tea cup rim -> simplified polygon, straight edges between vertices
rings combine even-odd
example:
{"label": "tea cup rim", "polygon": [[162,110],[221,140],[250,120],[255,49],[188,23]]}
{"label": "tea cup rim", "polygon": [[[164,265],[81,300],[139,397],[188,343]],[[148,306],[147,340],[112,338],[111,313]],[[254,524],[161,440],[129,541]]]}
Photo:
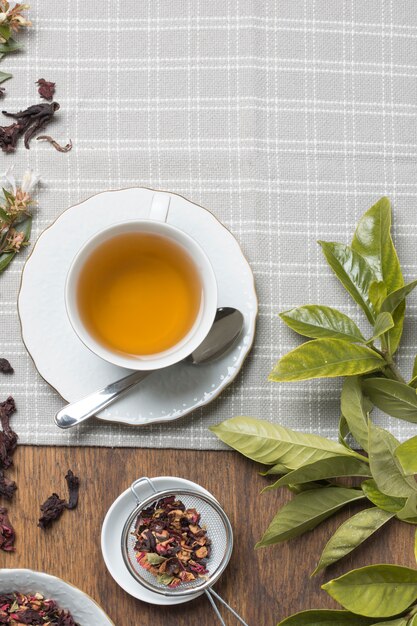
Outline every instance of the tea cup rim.
{"label": "tea cup rim", "polygon": [[[99,230],[86,240],[76,253],[72,260],[66,276],[64,295],[66,313],[73,330],[84,345],[93,353],[111,364],[132,370],[146,371],[159,369],[173,365],[181,361],[194,351],[206,337],[214,321],[217,308],[217,282],[215,274],[207,254],[196,240],[183,230],[165,221],[141,218],[120,221]],[[153,232],[172,239],[183,246],[197,267],[201,280],[203,292],[203,300],[200,310],[192,327],[185,337],[179,342],[164,352],[141,356],[120,353],[107,348],[94,338],[85,327],[79,314],[76,303],[76,284],[83,264],[94,249],[100,244],[118,234],[135,231],[142,232]]]}

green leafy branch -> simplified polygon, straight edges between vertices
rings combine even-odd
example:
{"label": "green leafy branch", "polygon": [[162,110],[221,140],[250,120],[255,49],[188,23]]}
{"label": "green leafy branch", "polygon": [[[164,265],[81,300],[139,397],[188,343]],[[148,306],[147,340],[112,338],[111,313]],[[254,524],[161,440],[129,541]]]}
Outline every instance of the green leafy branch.
{"label": "green leafy branch", "polygon": [[[411,380],[408,385],[395,364],[394,357],[402,336],[406,298],[417,285],[417,280],[405,285],[398,258],[391,236],[391,208],[388,198],[382,198],[364,214],[357,227],[351,246],[339,243],[319,241],[327,262],[350,295],[361,308],[373,328],[372,337],[366,338],[353,320],[335,308],[321,305],[311,305],[301,306],[282,313],[280,317],[289,327],[304,337],[311,339],[282,357],[271,372],[270,380],[277,382],[289,382],[317,378],[360,375],[362,380],[366,380],[368,394],[374,404],[391,415],[411,421],[417,421],[417,394],[414,387],[417,383],[417,361]],[[392,384],[385,387],[383,394],[380,378],[393,380]],[[414,413],[410,411],[410,403],[414,405]],[[369,382],[369,374],[373,374]]]}
{"label": "green leafy branch", "polygon": [[[266,421],[248,417],[236,417],[210,428],[221,440],[247,457],[268,466],[263,475],[269,477],[277,475],[277,480],[265,488],[264,492],[284,487],[289,489],[295,494],[294,498],[281,508],[272,520],[256,547],[265,547],[295,538],[311,530],[344,507],[354,502],[361,502],[370,506],[352,516],[339,527],[324,547],[313,574],[317,573],[347,555],[394,518],[412,524],[417,524],[417,484],[409,472],[414,470],[414,449],[416,442],[414,438],[402,445],[387,431],[374,425],[367,417],[368,401],[361,391],[357,377],[345,381],[344,398],[350,408],[347,418],[343,417],[340,426],[340,438],[338,442],[317,435],[298,432]],[[346,438],[350,432],[357,434],[368,455],[358,453],[348,445]],[[336,479],[355,477],[363,480],[357,488],[347,487]]]}
{"label": "green leafy branch", "polygon": [[401,566],[381,564],[368,566],[351,571],[344,575],[325,584],[321,587],[346,610],[308,610],[293,615],[280,622],[277,626],[384,626],[417,626],[417,570]]}

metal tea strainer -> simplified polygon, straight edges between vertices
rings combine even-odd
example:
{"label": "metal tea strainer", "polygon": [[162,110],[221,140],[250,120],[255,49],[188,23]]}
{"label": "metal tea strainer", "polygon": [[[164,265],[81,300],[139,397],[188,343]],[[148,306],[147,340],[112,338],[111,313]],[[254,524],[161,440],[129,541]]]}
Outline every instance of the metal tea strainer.
{"label": "metal tea strainer", "polygon": [[[220,577],[228,564],[232,553],[233,545],[233,532],[229,519],[218,502],[211,496],[192,489],[158,490],[149,478],[145,477],[137,480],[131,485],[131,490],[138,504],[128,518],[124,526],[122,536],[122,554],[128,570],[138,583],[155,593],[169,597],[182,597],[189,596],[201,591],[205,592],[221,624],[226,625],[215,603],[214,598],[224,605],[244,626],[249,625],[211,588]],[[140,512],[158,500],[169,496],[174,496],[182,501],[186,508],[195,508],[201,515],[201,524],[207,528],[207,535],[211,540],[211,554],[207,564],[208,574],[191,582],[183,583],[175,588],[170,588],[158,582],[155,576],[138,564],[134,547],[136,542],[134,534],[136,520]],[[145,481],[150,487],[153,493],[144,500],[137,494],[136,488]]]}

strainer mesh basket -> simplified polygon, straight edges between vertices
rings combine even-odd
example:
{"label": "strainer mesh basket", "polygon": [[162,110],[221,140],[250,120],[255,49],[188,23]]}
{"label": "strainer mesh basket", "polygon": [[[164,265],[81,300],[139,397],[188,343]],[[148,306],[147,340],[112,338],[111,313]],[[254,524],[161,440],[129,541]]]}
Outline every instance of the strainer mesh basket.
{"label": "strainer mesh basket", "polygon": [[[130,572],[138,582],[152,591],[168,596],[182,596],[192,594],[203,590],[212,585],[220,576],[229,562],[233,545],[233,537],[231,525],[226,515],[218,502],[212,497],[193,490],[184,489],[157,492],[138,505],[129,517],[125,525],[122,537],[122,551],[125,562]],[[182,583],[177,587],[171,588],[158,582],[157,577],[140,565],[137,560],[135,548],[136,538],[134,534],[136,521],[141,511],[151,506],[161,499],[173,496],[184,504],[186,509],[192,508],[197,510],[201,517],[199,524],[207,530],[207,536],[211,541],[211,553],[208,559],[206,567],[208,573],[192,582]]]}

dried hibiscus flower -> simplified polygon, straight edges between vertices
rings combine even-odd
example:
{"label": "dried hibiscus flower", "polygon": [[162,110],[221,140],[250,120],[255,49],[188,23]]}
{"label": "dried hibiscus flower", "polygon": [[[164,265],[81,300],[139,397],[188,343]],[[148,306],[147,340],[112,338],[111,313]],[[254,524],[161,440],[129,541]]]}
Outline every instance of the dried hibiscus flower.
{"label": "dried hibiscus flower", "polygon": [[52,100],[55,93],[55,83],[47,81],[41,77],[37,82],[39,95],[43,98],[50,101]]}
{"label": "dried hibiscus flower", "polygon": [[7,359],[3,358],[0,358],[0,372],[5,373],[12,373],[15,371],[14,370],[10,363]]}
{"label": "dried hibiscus flower", "polygon": [[0,507],[0,549],[4,551],[10,552],[15,550],[14,546],[15,538],[15,532],[13,527],[8,517],[8,512],[6,508]]}
{"label": "dried hibiscus flower", "polygon": [[17,592],[0,595],[0,624],[11,625],[28,625],[35,626],[39,625],[48,626],[78,626],[70,613],[60,608],[54,600],[46,598],[41,593],[31,594],[24,594]]}
{"label": "dried hibiscus flower", "polygon": [[12,456],[17,446],[18,435],[10,428],[10,418],[16,409],[14,400],[11,395],[6,400],[0,403],[0,422],[3,430],[0,433],[0,469],[6,469],[12,465]]}
{"label": "dried hibiscus flower", "polygon": [[26,148],[29,149],[29,143],[31,139],[36,133],[45,128],[47,124],[51,121],[55,113],[60,107],[59,103],[54,102],[50,103],[42,103],[30,106],[25,110],[16,113],[2,112],[6,116],[15,119],[16,122],[8,126],[0,126],[0,147],[5,152],[14,152],[19,138],[24,134],[24,143]]}
{"label": "dried hibiscus flower", "polygon": [[137,562],[156,577],[158,582],[172,588],[178,587],[182,583],[190,582],[203,577],[208,573],[206,566],[211,553],[211,541],[207,536],[207,530],[200,525],[201,515],[193,508],[186,509],[185,505],[173,495],[162,499],[141,511],[136,520],[134,534],[136,538],[135,549]]}
{"label": "dried hibiscus flower", "polygon": [[16,483],[10,479],[6,477],[3,470],[0,469],[0,496],[10,500],[13,496],[17,488]]}
{"label": "dried hibiscus flower", "polygon": [[73,509],[78,505],[79,482],[79,478],[73,474],[74,473],[69,469],[65,478],[67,483],[69,494],[69,498],[68,502],[60,498],[58,494],[54,493],[42,504],[40,508],[42,515],[39,520],[38,526],[43,529],[45,529],[50,526],[53,522],[59,519],[65,509]]}

